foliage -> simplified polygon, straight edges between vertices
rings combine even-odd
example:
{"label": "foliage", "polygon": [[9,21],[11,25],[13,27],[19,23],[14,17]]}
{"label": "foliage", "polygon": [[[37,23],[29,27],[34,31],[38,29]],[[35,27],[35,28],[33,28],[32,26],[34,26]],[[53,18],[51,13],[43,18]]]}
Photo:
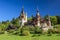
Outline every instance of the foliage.
{"label": "foliage", "polygon": [[48,15],[45,15],[44,18],[45,19],[47,20],[48,19]]}
{"label": "foliage", "polygon": [[24,26],[23,25],[22,30],[29,30],[29,26]]}
{"label": "foliage", "polygon": [[23,36],[27,36],[30,35],[30,32],[26,30],[22,31],[21,35]]}
{"label": "foliage", "polygon": [[56,25],[57,24],[57,20],[56,16],[50,16],[52,24],[52,25]]}
{"label": "foliage", "polygon": [[0,22],[0,34],[4,33],[4,30],[5,32],[7,28],[10,23],[8,19],[7,21],[4,22],[3,20],[1,24]]}
{"label": "foliage", "polygon": [[48,29],[48,36],[51,36],[52,34],[52,29]]}
{"label": "foliage", "polygon": [[[34,34],[38,34],[42,33],[41,27],[40,29],[37,25],[36,27],[30,26],[24,26],[21,28],[16,29],[18,30],[8,30],[8,32],[16,35],[16,34],[21,35],[19,34],[25,35],[29,35],[31,33],[32,34],[36,33]],[[2,21],[0,24],[0,34],[1,34],[5,33],[3,32],[6,31],[7,27],[11,24],[16,25],[14,26],[20,27],[19,21],[21,21],[17,18],[15,19],[14,17],[11,21],[7,20],[8,21]],[[51,35],[51,34],[56,32],[59,33],[60,33],[60,25],[56,25],[56,24],[60,24],[60,16],[50,16],[50,18],[53,26],[54,24],[56,29],[51,30],[51,29],[48,30],[48,34]],[[47,14],[44,18],[47,20],[48,16]],[[28,19],[28,20],[32,20],[32,17]]]}
{"label": "foliage", "polygon": [[[50,16],[50,19],[52,23],[52,25],[56,25],[57,23],[57,17],[55,16]],[[47,14],[44,18],[47,20],[48,20],[48,16]]]}
{"label": "foliage", "polygon": [[25,36],[29,35],[30,34],[29,29],[29,27],[27,26],[23,26],[20,30],[20,35]]}
{"label": "foliage", "polygon": [[55,25],[54,29],[55,27],[55,32],[58,33],[60,33],[60,25]]}
{"label": "foliage", "polygon": [[32,34],[36,33],[33,31],[35,31],[35,27],[31,26],[29,28],[30,33]]}
{"label": "foliage", "polygon": [[32,17],[31,17],[29,18],[28,19],[28,20],[32,20]]}
{"label": "foliage", "polygon": [[57,18],[57,24],[60,24],[60,16],[56,16]]}
{"label": "foliage", "polygon": [[19,21],[19,19],[17,18],[15,19],[14,17],[11,22],[13,25],[20,26]]}
{"label": "foliage", "polygon": [[34,31],[36,31],[34,32],[39,34],[42,33],[42,30],[37,26],[36,26]]}
{"label": "foliage", "polygon": [[14,31],[15,30],[11,29],[7,31],[10,33],[13,33]]}
{"label": "foliage", "polygon": [[0,31],[0,34],[4,34],[4,31]]}

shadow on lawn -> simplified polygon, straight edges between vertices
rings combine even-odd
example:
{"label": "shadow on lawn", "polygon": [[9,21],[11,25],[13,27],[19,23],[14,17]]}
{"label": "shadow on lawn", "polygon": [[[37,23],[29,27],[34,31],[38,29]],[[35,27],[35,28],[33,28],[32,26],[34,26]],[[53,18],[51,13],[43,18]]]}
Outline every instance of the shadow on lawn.
{"label": "shadow on lawn", "polygon": [[39,40],[39,38],[38,37],[35,37],[31,38],[31,40]]}
{"label": "shadow on lawn", "polygon": [[42,35],[39,34],[34,34],[30,37],[38,37]]}

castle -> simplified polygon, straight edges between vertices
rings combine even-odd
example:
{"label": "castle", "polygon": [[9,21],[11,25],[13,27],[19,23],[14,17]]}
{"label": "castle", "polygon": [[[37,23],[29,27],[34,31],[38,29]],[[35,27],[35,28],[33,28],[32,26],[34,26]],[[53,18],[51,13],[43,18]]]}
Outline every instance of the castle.
{"label": "castle", "polygon": [[45,29],[48,30],[50,28],[52,28],[51,23],[50,16],[46,17],[48,18],[48,20],[42,19],[40,16],[39,10],[37,8],[36,12],[36,16],[34,16],[36,17],[32,16],[32,20],[30,21],[28,21],[27,15],[28,14],[24,12],[24,8],[23,7],[21,13],[19,17],[21,26],[24,26],[25,24],[30,25],[36,26],[41,28],[42,27],[45,31]]}

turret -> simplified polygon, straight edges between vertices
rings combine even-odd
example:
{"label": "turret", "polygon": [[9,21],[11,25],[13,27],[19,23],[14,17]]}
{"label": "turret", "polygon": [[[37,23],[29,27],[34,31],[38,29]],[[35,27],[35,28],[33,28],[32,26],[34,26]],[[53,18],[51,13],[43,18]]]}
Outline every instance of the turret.
{"label": "turret", "polygon": [[25,17],[24,10],[23,6],[22,9],[20,17],[23,18]]}
{"label": "turret", "polygon": [[24,26],[25,23],[27,18],[26,17],[25,13],[24,12],[24,8],[22,6],[22,9],[20,17],[20,22],[21,26]]}
{"label": "turret", "polygon": [[37,20],[40,20],[40,16],[38,8],[37,11],[36,16]]}
{"label": "turret", "polygon": [[41,27],[40,23],[40,19],[39,10],[37,8],[36,18],[37,26]]}

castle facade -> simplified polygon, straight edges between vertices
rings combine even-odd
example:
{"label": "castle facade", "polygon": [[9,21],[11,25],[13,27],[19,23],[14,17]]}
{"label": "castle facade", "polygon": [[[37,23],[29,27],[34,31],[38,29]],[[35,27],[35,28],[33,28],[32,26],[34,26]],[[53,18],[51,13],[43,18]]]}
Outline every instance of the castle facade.
{"label": "castle facade", "polygon": [[27,14],[26,12],[25,14],[23,7],[22,9],[19,19],[20,17],[20,22],[21,26],[24,26],[25,24],[30,25],[36,26],[41,28],[42,27],[45,31],[45,29],[48,30],[50,28],[52,28],[51,23],[50,16],[46,17],[48,18],[48,20],[42,19],[40,15],[39,10],[37,9],[35,18],[34,16],[32,16],[32,20],[30,21],[28,21]]}

